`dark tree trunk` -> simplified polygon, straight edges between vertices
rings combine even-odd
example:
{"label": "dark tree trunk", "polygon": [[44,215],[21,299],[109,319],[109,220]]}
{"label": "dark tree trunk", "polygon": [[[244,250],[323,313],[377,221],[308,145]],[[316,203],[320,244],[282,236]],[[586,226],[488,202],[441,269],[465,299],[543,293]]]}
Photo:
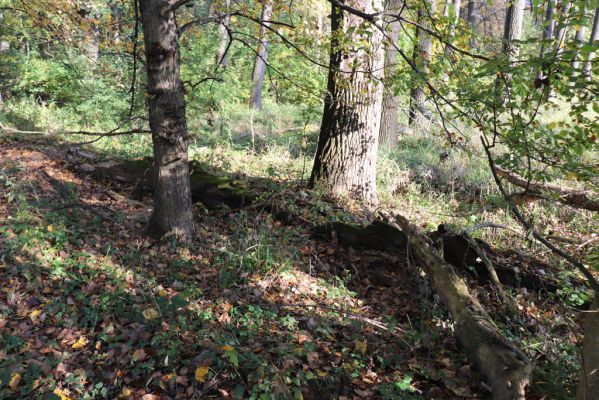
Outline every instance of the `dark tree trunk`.
{"label": "dark tree trunk", "polygon": [[582,366],[581,377],[578,389],[577,400],[594,400],[599,399],[599,303],[598,294],[595,292],[595,298],[586,316],[586,320],[584,326],[584,336],[582,352]]}
{"label": "dark tree trunk", "polygon": [[194,232],[188,158],[188,138],[185,113],[186,109],[182,83],[180,79],[178,37],[174,11],[171,7],[174,0],[139,0],[144,37],[147,77],[147,92],[150,126],[152,133],[154,160],[156,165],[154,172],[154,210],[150,222],[149,230],[159,238],[166,239],[175,237],[182,241],[190,241]]}
{"label": "dark tree trunk", "polygon": [[[385,79],[379,139],[380,146],[384,148],[391,149],[397,147],[398,137],[398,101],[395,95],[393,87],[393,80],[396,74],[397,68],[397,48],[399,35],[400,25],[399,21],[391,17],[386,27],[388,36],[387,41],[384,71]],[[402,0],[387,0],[386,12],[391,14],[399,12],[401,6]]]}
{"label": "dark tree trunk", "polygon": [[252,76],[253,90],[251,101],[251,107],[262,110],[262,91],[268,57],[268,28],[270,25],[268,21],[271,19],[272,13],[272,4],[271,0],[263,0],[262,6],[260,31],[258,39],[259,43]]}
{"label": "dark tree trunk", "polygon": [[[474,32],[476,26],[477,20],[476,12],[475,7],[476,5],[474,0],[469,0],[467,6],[467,24],[470,29]],[[476,44],[475,42],[474,35],[472,34],[469,40],[469,47],[474,48]]]}
{"label": "dark tree trunk", "polygon": [[[412,127],[426,127],[428,121],[431,117],[431,113],[426,106],[425,81],[428,76],[432,47],[432,37],[423,30],[418,28],[416,30],[416,41],[413,53],[413,63],[417,67],[418,71],[414,73],[410,92],[409,125]],[[424,0],[422,5],[423,9],[419,9],[418,14],[418,23],[424,27],[429,28],[431,25],[430,20],[434,13],[437,5],[437,0]]]}
{"label": "dark tree trunk", "polygon": [[[369,52],[348,45],[345,40],[339,40],[341,35],[349,29],[358,30],[365,23],[361,18],[333,6],[331,18],[332,34],[330,64],[326,97],[318,145],[310,181],[311,187],[318,183],[337,194],[344,195],[373,204],[378,202],[376,187],[376,170],[378,139],[380,124],[382,100],[382,86],[380,82],[384,65],[383,34],[375,28],[366,24],[366,29],[370,31],[370,36],[364,34],[362,39],[370,41]],[[345,3],[366,13],[381,12],[383,0],[352,0]]]}
{"label": "dark tree trunk", "polygon": [[230,18],[229,11],[230,13],[230,0],[225,0],[225,7],[221,15],[221,20],[218,29],[221,39],[217,55],[217,65],[227,67],[228,63],[227,58],[227,54],[230,45],[231,39],[229,34]]}
{"label": "dark tree trunk", "polygon": [[[599,7],[595,8],[594,18],[590,40],[590,44],[596,47],[599,40]],[[596,51],[591,51],[588,55],[583,70],[585,76],[589,81],[592,77],[592,65],[595,55]]]}
{"label": "dark tree trunk", "polygon": [[[545,43],[553,38],[553,34],[555,26],[555,20],[554,16],[555,10],[553,0],[548,0],[546,7],[546,14],[544,24],[543,37],[542,35],[543,42],[541,46],[540,53],[541,59],[545,54],[545,49],[548,43]],[[543,83],[543,79],[544,79],[547,71],[545,67],[538,69],[536,78],[539,83]]]}
{"label": "dark tree trunk", "polygon": [[518,57],[520,45],[515,42],[521,40],[522,36],[522,27],[524,14],[524,10],[526,2],[525,0],[512,0],[508,5],[505,20],[503,40],[503,52],[506,53],[511,61],[515,60]]}

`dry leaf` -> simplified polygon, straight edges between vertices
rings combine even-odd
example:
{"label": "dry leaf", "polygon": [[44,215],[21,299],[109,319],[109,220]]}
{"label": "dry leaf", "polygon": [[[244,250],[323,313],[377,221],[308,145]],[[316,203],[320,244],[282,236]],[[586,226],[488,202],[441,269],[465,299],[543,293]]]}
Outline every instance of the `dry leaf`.
{"label": "dry leaf", "polygon": [[200,366],[196,368],[194,375],[196,381],[201,382],[205,382],[206,376],[208,374],[209,370],[209,368],[204,366]]}
{"label": "dry leaf", "polygon": [[60,400],[73,400],[68,396],[67,392],[64,391],[60,389],[56,389],[52,392],[56,395],[59,396]]}
{"label": "dry leaf", "polygon": [[87,340],[84,336],[81,336],[78,341],[74,343],[71,347],[75,350],[79,350],[83,348],[87,345],[88,341]]}
{"label": "dry leaf", "polygon": [[19,373],[15,373],[13,374],[12,374],[10,379],[9,382],[9,387],[14,391],[15,391],[19,384],[21,380],[21,376]]}
{"label": "dry leaf", "polygon": [[160,314],[154,308],[151,308],[144,310],[142,313],[145,319],[150,320],[158,318]]}
{"label": "dry leaf", "polygon": [[363,355],[366,353],[367,349],[367,345],[365,342],[361,341],[355,341],[355,350]]}
{"label": "dry leaf", "polygon": [[229,345],[225,345],[220,348],[224,351],[230,351],[234,350],[234,347]]}

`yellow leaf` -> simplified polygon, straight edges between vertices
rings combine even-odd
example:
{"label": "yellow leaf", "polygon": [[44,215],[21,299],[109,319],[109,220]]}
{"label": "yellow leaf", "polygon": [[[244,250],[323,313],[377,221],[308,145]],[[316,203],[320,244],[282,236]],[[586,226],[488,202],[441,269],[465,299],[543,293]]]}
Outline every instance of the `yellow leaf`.
{"label": "yellow leaf", "polygon": [[328,376],[328,372],[320,370],[315,371],[317,372],[318,377],[322,377],[321,378]]}
{"label": "yellow leaf", "polygon": [[29,317],[33,320],[34,320],[41,315],[42,311],[41,309],[35,309],[30,312]]}
{"label": "yellow leaf", "polygon": [[234,350],[234,347],[233,347],[229,345],[225,345],[220,348],[224,351],[230,351]]}
{"label": "yellow leaf", "polygon": [[199,382],[205,382],[206,376],[208,374],[209,370],[209,368],[205,366],[200,366],[196,368],[194,376],[195,376],[195,380]]}
{"label": "yellow leaf", "polygon": [[56,395],[60,397],[60,400],[73,400],[66,394],[68,393],[60,389],[56,389],[52,392]]}
{"label": "yellow leaf", "polygon": [[82,336],[81,336],[78,341],[74,343],[71,347],[75,350],[79,350],[85,347],[86,346],[88,342],[86,338]]}
{"label": "yellow leaf", "polygon": [[144,310],[142,313],[145,319],[151,320],[154,319],[158,318],[160,314],[153,308],[151,308]]}
{"label": "yellow leaf", "polygon": [[164,297],[168,296],[168,293],[164,288],[160,288],[158,294],[160,295],[158,296]]}
{"label": "yellow leaf", "polygon": [[125,398],[131,396],[132,392],[129,388],[124,387],[121,392],[118,396],[120,398]]}
{"label": "yellow leaf", "polygon": [[578,176],[577,174],[573,172],[569,172],[566,176],[566,179],[569,180],[575,180],[579,177]]}
{"label": "yellow leaf", "polygon": [[16,389],[19,384],[21,380],[21,376],[19,373],[16,373],[12,374],[10,379],[9,382],[9,386],[13,391],[16,390]]}
{"label": "yellow leaf", "polygon": [[355,350],[363,355],[365,354],[367,350],[367,346],[365,342],[359,341],[355,341]]}
{"label": "yellow leaf", "polygon": [[51,224],[47,226],[48,233],[49,232],[54,232],[54,229],[53,224],[52,226]]}

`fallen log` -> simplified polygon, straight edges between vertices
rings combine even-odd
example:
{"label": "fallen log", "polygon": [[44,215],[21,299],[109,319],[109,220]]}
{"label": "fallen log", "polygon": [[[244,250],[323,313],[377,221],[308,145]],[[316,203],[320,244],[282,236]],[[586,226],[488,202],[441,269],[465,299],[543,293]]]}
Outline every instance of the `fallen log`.
{"label": "fallen log", "polygon": [[529,197],[538,199],[545,198],[547,193],[558,201],[576,208],[586,209],[592,211],[599,211],[599,197],[594,193],[590,191],[564,188],[552,184],[536,182],[530,182],[525,178],[513,172],[495,166],[496,173],[500,177],[515,185],[526,189],[526,193]]}
{"label": "fallen log", "polygon": [[402,216],[396,215],[394,219],[398,223],[408,240],[409,249],[427,275],[433,288],[439,295],[451,314],[454,321],[454,331],[459,341],[467,353],[486,377],[492,388],[493,399],[500,400],[525,399],[525,388],[528,384],[532,366],[529,360],[517,347],[502,336],[492,320],[475,298],[471,296],[465,283],[456,273],[453,267],[432,252],[424,236]]}
{"label": "fallen log", "polygon": [[[238,208],[250,205],[255,198],[255,194],[240,185],[236,185],[234,181],[226,177],[220,177],[209,172],[198,163],[190,163],[190,181],[192,198],[192,202],[200,202],[208,208],[216,208],[224,204],[232,208]],[[115,162],[111,161],[95,164],[74,162],[75,168],[98,179],[113,181],[130,185],[134,187],[134,193],[152,192],[153,183],[153,161],[150,157],[142,159]]]}
{"label": "fallen log", "polygon": [[[385,250],[405,248],[407,241],[403,232],[395,227],[380,221],[374,221],[370,225],[364,226],[339,222],[328,223],[314,228],[313,235],[329,239],[336,239],[341,245],[356,248],[379,250]],[[489,269],[479,255],[477,250],[461,235],[448,232],[440,226],[438,230],[429,234],[432,240],[441,242],[443,251],[443,259],[471,278],[477,280],[482,283],[493,282]],[[499,261],[502,257],[485,242],[479,239],[474,239],[479,247],[492,262],[500,284],[515,287],[525,287],[531,290],[545,290],[549,292],[556,292],[560,287],[558,283],[525,271],[522,267],[517,270],[516,265],[507,265]],[[528,260],[520,260],[520,264],[524,264]],[[510,254],[513,263],[515,254]]]}

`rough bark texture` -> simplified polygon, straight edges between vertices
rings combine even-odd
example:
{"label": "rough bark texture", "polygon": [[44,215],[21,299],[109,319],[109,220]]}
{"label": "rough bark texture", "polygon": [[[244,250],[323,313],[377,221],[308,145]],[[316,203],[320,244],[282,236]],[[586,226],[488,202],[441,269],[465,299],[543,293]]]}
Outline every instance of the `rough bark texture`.
{"label": "rough bark texture", "polygon": [[[599,39],[599,7],[595,8],[593,24],[589,43],[597,47]],[[592,77],[592,67],[593,61],[595,57],[595,51],[591,51],[588,55],[583,70],[585,77],[590,80]]]}
{"label": "rough bark texture", "polygon": [[538,198],[553,197],[558,201],[576,208],[586,209],[592,211],[599,211],[599,199],[595,193],[588,191],[563,188],[559,186],[544,183],[530,182],[525,178],[513,172],[495,166],[497,175],[505,179],[509,182],[517,186],[527,189],[527,194]]}
{"label": "rough bark texture", "polygon": [[599,300],[595,292],[595,298],[588,314],[586,314],[586,320],[584,326],[584,336],[582,352],[582,369],[581,378],[578,389],[577,400],[594,400],[599,399]]}
{"label": "rough bark texture", "polygon": [[[355,29],[367,23],[360,17],[346,13],[333,5],[332,16],[332,35],[330,64],[326,97],[318,145],[310,181],[311,185],[320,184],[334,193],[347,196],[374,204],[378,202],[376,187],[376,166],[382,102],[382,87],[381,82],[384,63],[384,50],[382,44],[383,34],[375,28],[366,24],[365,28],[371,31],[369,51],[349,45],[339,39],[350,27]],[[346,3],[352,7],[367,13],[380,12],[382,8],[382,0],[353,0]]]}
{"label": "rough bark texture", "polygon": [[[417,127],[426,128],[431,117],[431,113],[426,106],[426,95],[424,90],[426,86],[425,81],[428,75],[432,48],[432,37],[421,29],[416,28],[416,41],[413,53],[413,63],[417,67],[418,71],[414,73],[410,93],[409,120],[410,127]],[[422,8],[418,12],[418,23],[424,27],[431,28],[430,20],[436,10],[437,0],[423,0]]]}
{"label": "rough bark texture", "polygon": [[[395,77],[397,69],[397,48],[399,35],[400,25],[399,21],[391,17],[387,25],[387,42],[385,60],[385,84],[383,98],[379,139],[379,143],[382,148],[391,149],[397,147],[398,137],[398,100],[395,95],[392,85],[393,78]],[[386,12],[391,14],[399,12],[403,0],[388,0],[386,6]]]}
{"label": "rough bark texture", "polygon": [[270,26],[269,21],[272,16],[272,5],[271,0],[263,0],[262,6],[260,32],[259,35],[259,43],[258,47],[252,75],[253,89],[251,101],[251,107],[262,110],[262,91],[268,57],[268,26]]}
{"label": "rough bark texture", "polygon": [[516,347],[502,336],[494,323],[476,299],[471,296],[463,280],[459,278],[452,267],[437,256],[430,250],[423,236],[403,217],[397,215],[396,220],[407,237],[411,253],[426,273],[433,288],[439,295],[451,314],[454,321],[454,331],[459,341],[467,353],[486,377],[492,388],[494,400],[502,400],[525,399],[525,388],[529,382],[529,378],[532,367],[527,357]]}
{"label": "rough bark texture", "polygon": [[[542,35],[543,42],[541,46],[540,53],[541,59],[545,54],[545,50],[547,46],[546,41],[552,40],[555,26],[555,20],[554,15],[555,13],[554,0],[548,0],[546,7],[546,14],[544,24],[543,37]],[[545,67],[538,69],[536,78],[539,84],[542,84],[546,74]]]}
{"label": "rough bark texture", "polygon": [[229,34],[230,18],[229,12],[230,6],[230,0],[225,0],[225,8],[223,11],[221,18],[222,18],[218,27],[219,34],[221,37],[221,39],[216,59],[217,65],[225,67],[228,65],[227,54],[230,45],[231,39]]}
{"label": "rough bark texture", "polygon": [[506,53],[511,61],[515,60],[519,54],[519,44],[515,42],[521,40],[522,36],[522,27],[524,14],[524,10],[526,2],[525,0],[511,0],[508,4],[508,6],[505,19],[504,32],[503,52]]}
{"label": "rough bark texture", "polygon": [[190,241],[193,233],[193,222],[188,159],[188,137],[185,112],[185,102],[182,84],[180,80],[178,38],[174,10],[170,9],[174,0],[139,0],[144,37],[147,77],[147,92],[150,128],[152,132],[153,150],[156,167],[154,169],[154,210],[150,222],[149,230],[158,237],[165,239],[175,237],[182,241]]}

